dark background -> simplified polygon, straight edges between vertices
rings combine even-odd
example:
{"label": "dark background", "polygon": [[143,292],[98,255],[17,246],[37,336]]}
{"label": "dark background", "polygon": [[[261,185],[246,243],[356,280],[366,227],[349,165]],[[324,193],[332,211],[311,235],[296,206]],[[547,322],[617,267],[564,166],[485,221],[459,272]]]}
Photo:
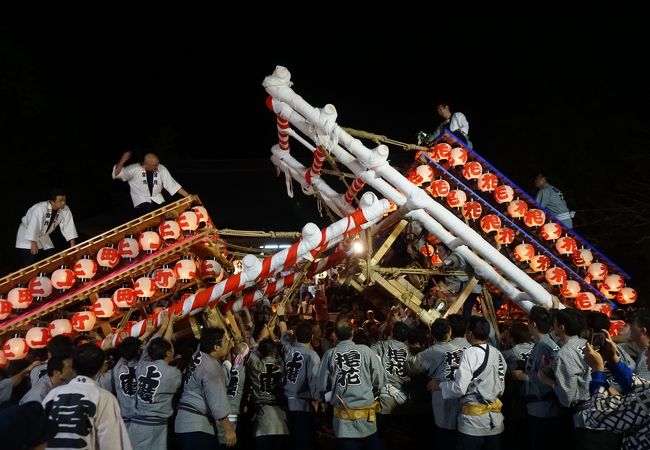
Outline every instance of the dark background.
{"label": "dark background", "polygon": [[[125,150],[154,151],[188,192],[199,194],[218,227],[266,230],[298,230],[306,222],[326,223],[317,214],[315,200],[296,191],[296,199],[290,200],[269,159],[271,146],[277,142],[273,117],[264,106],[265,93],[260,83],[279,64],[290,69],[295,91],[316,107],[332,102],[337,108],[341,125],[378,133],[412,143],[418,130],[432,131],[438,123],[433,103],[440,97],[448,98],[468,117],[474,149],[532,195],[532,179],[538,171],[546,172],[551,183],[563,190],[571,208],[577,210],[576,230],[632,275],[641,299],[650,291],[650,282],[644,274],[648,266],[648,218],[650,124],[648,74],[638,53],[644,42],[631,35],[632,27],[610,21],[576,28],[575,23],[549,23],[536,27],[526,23],[494,25],[490,22],[470,33],[443,25],[416,32],[369,26],[352,35],[353,22],[327,32],[321,27],[242,27],[233,35],[221,25],[151,21],[102,24],[82,22],[64,26],[58,22],[0,23],[0,182],[5,203],[0,227],[0,274],[13,270],[15,234],[20,218],[31,205],[46,198],[52,185],[65,187],[81,239],[97,234],[129,219],[131,204],[127,184],[111,180],[110,171]],[[397,163],[406,159],[399,148],[391,148],[391,160]],[[294,153],[308,156],[296,143]]]}

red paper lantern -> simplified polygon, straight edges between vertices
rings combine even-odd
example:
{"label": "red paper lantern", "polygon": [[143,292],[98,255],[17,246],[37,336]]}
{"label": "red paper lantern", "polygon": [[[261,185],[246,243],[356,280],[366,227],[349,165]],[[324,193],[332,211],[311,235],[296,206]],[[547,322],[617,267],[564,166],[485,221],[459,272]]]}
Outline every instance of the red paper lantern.
{"label": "red paper lantern", "polygon": [[424,244],[421,248],[420,253],[425,256],[428,257],[433,254],[435,253],[435,249],[433,246],[433,245],[428,244]]}
{"label": "red paper lantern", "polygon": [[513,230],[507,227],[503,227],[498,230],[495,236],[495,240],[498,244],[503,245],[507,245],[511,244],[514,240],[515,234]]}
{"label": "red paper lantern", "polygon": [[489,173],[483,173],[478,179],[478,189],[483,192],[490,192],[494,191],[497,187],[499,182],[498,178],[495,174]]}
{"label": "red paper lantern", "polygon": [[118,253],[121,258],[130,261],[137,257],[139,254],[140,248],[136,239],[131,235],[129,235],[121,240],[118,245]]}
{"label": "red paper lantern", "polygon": [[463,216],[467,219],[475,220],[481,217],[482,211],[482,207],[480,203],[475,201],[471,201],[464,204],[462,208],[462,212]]}
{"label": "red paper lantern", "polygon": [[39,300],[48,296],[52,294],[53,288],[51,280],[43,273],[42,273],[30,281],[28,286],[31,293],[35,300]]}
{"label": "red paper lantern", "polygon": [[105,269],[111,269],[117,266],[120,261],[120,257],[117,250],[111,246],[101,248],[98,252],[96,258],[99,265],[100,266]]}
{"label": "red paper lantern", "polygon": [[28,346],[33,349],[44,348],[48,342],[51,337],[49,328],[43,327],[32,327],[26,334],[25,340]]}
{"label": "red paper lantern", "polygon": [[620,330],[627,324],[624,320],[611,320],[610,323],[610,327],[609,332],[611,336],[617,336],[620,334]]}
{"label": "red paper lantern", "polygon": [[69,319],[58,319],[53,321],[49,325],[49,330],[52,337],[59,335],[63,335],[68,336],[72,333],[72,325]]}
{"label": "red paper lantern", "polygon": [[153,279],[155,284],[157,288],[161,289],[162,292],[166,292],[170,289],[173,288],[176,283],[177,279],[177,275],[175,271],[167,266],[163,266],[165,267],[155,270]]}
{"label": "red paper lantern", "polygon": [[528,206],[526,202],[522,200],[517,199],[510,202],[507,209],[508,214],[513,218],[519,218],[524,217],[528,210]]}
{"label": "red paper lantern", "polygon": [[616,297],[616,292],[611,292],[605,287],[603,283],[597,284],[600,293],[606,298],[610,300],[615,299]]}
{"label": "red paper lantern", "polygon": [[445,264],[444,263],[441,257],[437,254],[432,254],[430,257],[430,261],[433,267],[441,267]]}
{"label": "red paper lantern", "polygon": [[557,240],[561,236],[562,232],[562,228],[558,223],[549,222],[544,224],[541,228],[541,234],[543,239],[548,240]]}
{"label": "red paper lantern", "polygon": [[97,262],[91,259],[87,255],[82,259],[78,260],[74,265],[73,269],[76,276],[78,278],[83,282],[92,279],[96,275],[98,268]]}
{"label": "red paper lantern", "polygon": [[589,276],[591,280],[598,281],[602,281],[607,277],[608,273],[608,269],[606,265],[602,263],[597,262],[590,264],[587,270]]}
{"label": "red paper lantern", "polygon": [[530,261],[536,253],[535,248],[530,244],[523,243],[518,245],[514,248],[514,255],[516,260],[521,262],[522,261]]}
{"label": "red paper lantern", "polygon": [[141,249],[148,253],[152,253],[160,248],[162,244],[162,240],[160,236],[154,231],[146,231],[141,233],[138,239]]}
{"label": "red paper lantern", "polygon": [[443,198],[447,196],[450,192],[450,187],[449,183],[445,180],[440,179],[432,182],[429,188],[430,193],[434,197]]}
{"label": "red paper lantern", "polygon": [[192,209],[196,214],[199,221],[200,226],[206,226],[210,220],[210,218],[207,211],[205,207],[201,206],[194,206]]}
{"label": "red paper lantern", "polygon": [[602,286],[607,290],[611,292],[619,292],[625,286],[625,282],[622,276],[615,274],[609,274],[606,278]]}
{"label": "red paper lantern", "polygon": [[10,302],[5,299],[0,298],[0,320],[3,320],[10,316],[12,310],[12,306]]}
{"label": "red paper lantern", "polygon": [[91,305],[91,310],[97,318],[109,318],[113,316],[115,312],[116,307],[111,298],[104,297],[99,299]]}
{"label": "red paper lantern", "polygon": [[567,280],[565,284],[560,287],[560,291],[563,296],[567,298],[574,298],[580,293],[581,289],[580,285],[577,281],[571,280]]}
{"label": "red paper lantern", "polygon": [[477,179],[482,175],[482,167],[480,163],[475,161],[471,161],[466,163],[463,167],[463,174],[464,178],[468,180]]}
{"label": "red paper lantern", "polygon": [[446,143],[440,143],[433,146],[432,151],[432,158],[437,162],[444,160],[448,160],[451,154],[452,149],[450,145]]}
{"label": "red paper lantern", "polygon": [[511,186],[505,185],[500,185],[495,189],[493,194],[495,199],[499,204],[508,203],[512,202],[514,198],[514,191]]}
{"label": "red paper lantern", "polygon": [[481,218],[480,223],[481,228],[485,233],[489,233],[494,231],[498,231],[501,227],[502,224],[499,216],[492,214],[485,216]]}
{"label": "red paper lantern", "polygon": [[78,312],[73,314],[71,321],[72,326],[76,331],[81,332],[86,332],[92,330],[96,322],[96,317],[94,313],[90,311],[84,311],[82,312]]}
{"label": "red paper lantern", "polygon": [[608,303],[597,303],[592,309],[592,310],[606,314],[609,317],[611,317],[612,309],[610,304]]}
{"label": "red paper lantern", "polygon": [[136,280],[134,286],[134,290],[138,298],[144,299],[152,297],[155,293],[156,287],[154,280],[148,277],[141,277]]}
{"label": "red paper lantern", "polygon": [[468,155],[468,151],[461,147],[456,147],[451,150],[449,160],[450,166],[454,167],[463,165],[467,163]]}
{"label": "red paper lantern", "polygon": [[204,281],[208,281],[214,283],[220,282],[223,277],[224,273],[223,269],[219,262],[214,259],[207,259],[202,262],[201,267],[201,274]]}
{"label": "red paper lantern", "polygon": [[562,269],[557,267],[549,268],[545,273],[545,277],[548,283],[553,286],[562,286],[566,282],[567,278],[566,272]]}
{"label": "red paper lantern", "polygon": [[180,214],[177,221],[181,229],[185,232],[191,232],[195,231],[198,227],[199,223],[198,217],[195,212],[191,211],[186,211]]}
{"label": "red paper lantern", "polygon": [[408,178],[411,182],[417,186],[421,186],[425,183],[430,183],[433,179],[434,173],[432,168],[428,165],[424,164],[419,166],[410,174]]}
{"label": "red paper lantern", "polygon": [[575,265],[579,267],[586,267],[590,265],[593,259],[592,252],[588,249],[582,248],[578,249],[571,254],[571,257]]}
{"label": "red paper lantern", "polygon": [[624,304],[630,304],[634,303],[637,299],[637,292],[633,288],[627,287],[623,287],[617,294],[616,298],[619,303]]}
{"label": "red paper lantern", "polygon": [[191,280],[196,274],[196,264],[194,260],[189,258],[185,258],[176,262],[174,269],[178,275],[179,279],[183,282],[187,282]]}
{"label": "red paper lantern", "polygon": [[529,209],[524,215],[524,223],[529,227],[539,227],[545,224],[546,217],[544,211],[537,209]]}
{"label": "red paper lantern", "polygon": [[137,296],[135,292],[132,288],[123,287],[118,289],[113,293],[112,298],[113,303],[119,308],[129,308],[134,306],[137,300]]}
{"label": "red paper lantern", "polygon": [[592,310],[596,303],[596,298],[593,293],[587,292],[580,292],[575,298],[575,305],[577,309],[584,310]]}
{"label": "red paper lantern", "polygon": [[62,266],[61,268],[54,271],[51,277],[52,286],[57,289],[63,291],[69,289],[73,287],[76,280],[75,275],[73,271]]}
{"label": "red paper lantern", "polygon": [[33,298],[31,292],[28,288],[22,287],[15,287],[8,293],[7,298],[8,301],[14,309],[23,309],[28,307],[32,304]]}
{"label": "red paper lantern", "polygon": [[539,272],[546,271],[550,267],[551,261],[549,257],[545,255],[536,255],[531,258],[529,263],[529,267],[535,272]]}
{"label": "red paper lantern", "polygon": [[11,360],[19,360],[25,358],[28,353],[29,348],[25,339],[23,338],[11,338],[4,343],[3,350],[6,359]]}
{"label": "red paper lantern", "polygon": [[467,197],[464,191],[458,190],[452,190],[446,197],[447,202],[450,207],[461,208],[466,203]]}
{"label": "red paper lantern", "polygon": [[172,241],[176,240],[181,237],[181,229],[179,225],[176,221],[168,220],[160,224],[158,231],[159,235],[166,241]]}
{"label": "red paper lantern", "polygon": [[564,255],[569,255],[573,253],[577,249],[577,245],[574,239],[570,237],[565,236],[558,239],[555,245],[557,252]]}

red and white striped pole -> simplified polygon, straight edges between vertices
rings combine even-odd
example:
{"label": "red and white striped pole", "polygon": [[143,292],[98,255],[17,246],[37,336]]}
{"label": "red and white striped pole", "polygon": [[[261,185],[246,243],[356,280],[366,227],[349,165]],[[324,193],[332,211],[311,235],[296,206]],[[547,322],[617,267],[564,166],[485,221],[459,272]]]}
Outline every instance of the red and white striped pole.
{"label": "red and white striped pole", "polygon": [[311,168],[306,172],[305,177],[306,181],[311,185],[311,178],[319,176],[322,168],[323,162],[325,158],[325,154],[324,150],[321,146],[317,146],[313,153],[313,162]]}
{"label": "red and white striped pole", "polygon": [[[290,127],[288,120],[276,114],[276,119],[278,136],[280,149],[287,152],[290,150],[289,143],[289,136],[288,131]],[[266,102],[267,107],[273,112],[273,104],[272,106],[273,98],[270,96],[268,96]]]}
{"label": "red and white striped pole", "polygon": [[351,204],[353,200],[359,192],[364,188],[365,183],[360,177],[356,177],[345,194],[344,199],[346,203]]}

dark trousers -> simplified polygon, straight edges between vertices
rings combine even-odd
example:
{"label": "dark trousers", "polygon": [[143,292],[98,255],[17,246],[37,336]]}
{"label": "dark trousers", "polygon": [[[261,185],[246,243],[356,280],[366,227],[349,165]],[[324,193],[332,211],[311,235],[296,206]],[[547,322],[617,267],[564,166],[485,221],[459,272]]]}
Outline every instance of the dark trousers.
{"label": "dark trousers", "polygon": [[266,436],[260,436],[255,438],[255,450],[286,450],[288,442],[288,435],[268,435]]}
{"label": "dark trousers", "polygon": [[32,255],[30,249],[16,249],[18,257],[18,262],[19,266],[18,269],[24,268],[53,255],[56,253],[56,249],[40,250],[36,255]]}
{"label": "dark trousers", "polygon": [[213,450],[222,448],[218,441],[217,436],[201,432],[191,432],[187,433],[176,433],[175,436],[178,447],[181,450]]}
{"label": "dark trousers", "polygon": [[291,441],[292,441],[294,450],[310,450],[316,448],[316,439],[315,418],[313,412],[295,411],[288,411],[287,415]]}
{"label": "dark trousers", "polygon": [[436,447],[442,449],[455,449],[456,447],[457,430],[444,429],[436,426],[435,429],[434,435],[436,439]]}
{"label": "dark trousers", "polygon": [[501,435],[483,436],[477,436],[469,435],[459,432],[458,431],[456,450],[501,450]]}
{"label": "dark trousers", "polygon": [[375,433],[363,438],[336,438],[336,444],[339,450],[382,450],[382,446],[381,442],[377,433]]}
{"label": "dark trousers", "polygon": [[584,428],[575,428],[573,435],[573,449],[578,450],[591,450],[595,449],[602,450],[617,450],[621,448],[622,435],[611,431],[601,430],[595,430]]}
{"label": "dark trousers", "polygon": [[530,438],[530,450],[563,450],[572,448],[571,441],[567,438],[573,433],[573,425],[571,416],[566,416],[543,418],[529,416]]}
{"label": "dark trousers", "polygon": [[164,205],[164,203],[160,204],[156,204],[155,202],[147,202],[137,205],[135,208],[136,213],[138,217],[154,211]]}

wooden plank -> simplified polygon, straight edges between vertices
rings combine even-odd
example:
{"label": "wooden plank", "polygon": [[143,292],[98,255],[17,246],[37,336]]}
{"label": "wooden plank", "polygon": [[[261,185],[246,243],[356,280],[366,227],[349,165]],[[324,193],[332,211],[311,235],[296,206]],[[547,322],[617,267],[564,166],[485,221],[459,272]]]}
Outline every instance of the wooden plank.
{"label": "wooden plank", "polygon": [[476,277],[472,277],[464,289],[451,306],[449,306],[443,317],[447,317],[452,314],[458,312],[478,282],[478,280]]}
{"label": "wooden plank", "polygon": [[485,286],[482,291],[482,303],[484,306],[483,310],[483,314],[492,324],[493,328],[495,332],[497,342],[501,342],[501,337],[498,326],[498,322],[494,306],[492,296]]}
{"label": "wooden plank", "polygon": [[233,333],[235,336],[237,340],[242,340],[243,336],[236,320],[231,310],[228,310],[225,316],[225,319],[232,329]]}
{"label": "wooden plank", "polygon": [[402,219],[395,227],[391,233],[382,244],[372,257],[370,261],[371,264],[374,265],[378,264],[391,246],[407,225],[409,221]]}

